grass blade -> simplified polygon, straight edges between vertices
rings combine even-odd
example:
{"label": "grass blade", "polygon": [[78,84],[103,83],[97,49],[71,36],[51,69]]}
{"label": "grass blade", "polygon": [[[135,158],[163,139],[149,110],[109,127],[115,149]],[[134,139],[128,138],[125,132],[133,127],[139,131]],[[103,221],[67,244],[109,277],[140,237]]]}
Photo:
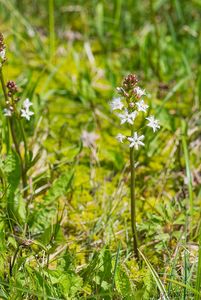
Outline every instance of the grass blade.
{"label": "grass blade", "polygon": [[55,52],[55,28],[54,11],[54,0],[49,0],[49,50],[50,62],[54,56]]}
{"label": "grass blade", "polygon": [[[183,119],[181,126],[182,124],[182,143],[184,155],[186,169],[186,173],[188,184],[189,200],[189,204],[191,220],[190,220],[189,224],[192,224],[193,216],[193,196],[192,181],[190,165],[189,154],[187,142],[187,125],[185,121]],[[190,232],[192,232],[191,229]]]}
{"label": "grass blade", "polygon": [[145,262],[153,277],[160,292],[164,300],[169,300],[169,298],[166,291],[164,286],[159,277],[156,271],[155,270],[146,258],[140,250],[139,251],[139,252]]}
{"label": "grass blade", "polygon": [[198,264],[196,278],[196,288],[197,292],[199,292],[199,295],[197,294],[196,293],[195,300],[200,300],[201,298],[199,290],[200,292],[201,288],[201,231],[200,229],[199,240],[199,247],[198,260]]}

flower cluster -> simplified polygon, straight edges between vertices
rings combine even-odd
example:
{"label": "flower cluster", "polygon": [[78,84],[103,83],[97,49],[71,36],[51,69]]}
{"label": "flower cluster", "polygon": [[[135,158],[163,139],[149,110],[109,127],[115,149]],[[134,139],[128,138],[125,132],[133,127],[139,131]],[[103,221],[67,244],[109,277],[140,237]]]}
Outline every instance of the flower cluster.
{"label": "flower cluster", "polygon": [[[21,117],[24,118],[29,121],[34,112],[30,110],[30,108],[33,104],[30,102],[28,98],[24,101],[20,110],[20,112],[18,112],[17,107],[17,102],[19,102],[20,98],[16,97],[17,91],[18,93],[18,88],[15,82],[11,80],[6,83],[8,84],[4,85],[4,81],[2,78],[3,75],[1,71],[1,82],[2,84],[6,102],[6,106],[3,110],[4,115],[11,118],[14,113],[17,117]],[[0,69],[2,69],[3,64],[6,60],[6,49],[3,35],[0,31]]]}
{"label": "flower cluster", "polygon": [[[116,110],[122,112],[117,114],[120,119],[120,123],[123,124],[128,123],[132,130],[132,136],[127,137],[119,133],[116,137],[118,141],[122,143],[126,140],[130,142],[130,148],[134,147],[137,151],[139,148],[139,146],[144,146],[143,140],[145,135],[139,135],[134,129],[134,123],[137,116],[142,113],[147,113],[148,105],[144,101],[143,96],[146,96],[145,90],[142,90],[138,85],[138,80],[135,74],[131,74],[126,76],[121,87],[117,87],[117,91],[119,95],[119,97],[113,99],[110,104],[112,111]],[[160,128],[159,121],[154,118],[154,116],[148,116],[144,118],[148,121],[146,126],[151,127],[154,133]]]}
{"label": "flower cluster", "polygon": [[4,42],[4,38],[2,33],[0,33],[0,67],[2,67],[2,64],[5,62],[6,58],[6,51]]}
{"label": "flower cluster", "polygon": [[[22,117],[29,121],[32,115],[34,115],[34,112],[32,111],[30,111],[30,106],[34,105],[30,102],[28,98],[23,102],[22,107],[20,111],[22,113],[20,114],[21,116]],[[8,105],[8,107],[6,108],[4,108],[3,113],[4,111],[4,116],[11,117],[14,111],[14,107],[12,105]]]}
{"label": "flower cluster", "polygon": [[[6,106],[7,106],[3,111],[5,116],[10,117],[12,116],[14,112],[18,114],[16,115],[19,115],[17,111],[16,104],[20,100],[18,97],[14,97],[18,90],[16,83],[13,81],[8,81],[6,86],[8,90],[7,97],[8,95],[8,101],[6,101]],[[20,110],[20,116],[24,118],[29,121],[31,116],[35,114],[34,113],[33,111],[30,111],[30,107],[33,105],[28,98],[26,99],[25,99]]]}

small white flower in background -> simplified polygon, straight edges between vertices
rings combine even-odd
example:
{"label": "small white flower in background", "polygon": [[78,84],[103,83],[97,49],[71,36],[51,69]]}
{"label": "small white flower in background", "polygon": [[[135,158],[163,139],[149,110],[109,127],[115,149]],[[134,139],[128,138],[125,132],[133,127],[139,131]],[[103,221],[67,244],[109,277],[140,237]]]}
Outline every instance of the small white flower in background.
{"label": "small white flower in background", "polygon": [[24,108],[29,110],[30,106],[32,106],[33,105],[31,101],[30,101],[27,97],[23,103],[23,108]]}
{"label": "small white flower in background", "polygon": [[116,138],[119,142],[123,143],[123,142],[126,137],[127,136],[122,135],[124,134],[119,133],[116,137]]}
{"label": "small white flower in background", "polygon": [[21,109],[21,117],[22,117],[29,121],[32,115],[34,115],[34,112],[33,112],[28,109]]}
{"label": "small white flower in background", "polygon": [[82,133],[81,137],[83,144],[84,147],[95,147],[96,145],[96,141],[99,137],[99,135],[94,132],[89,132],[85,130]]}
{"label": "small white flower in background", "polygon": [[135,111],[131,112],[130,114],[126,108],[124,112],[125,113],[119,114],[118,115],[121,120],[121,124],[123,124],[127,122],[128,123],[132,125],[137,115],[137,111]]}
{"label": "small white flower in background", "polygon": [[138,98],[139,98],[144,95],[146,95],[145,90],[143,90],[139,87],[135,87],[133,90],[133,91]]}
{"label": "small white flower in background", "polygon": [[130,148],[133,147],[137,150],[139,149],[139,146],[144,146],[144,143],[141,141],[144,139],[144,135],[138,136],[137,132],[134,132],[133,136],[132,137],[128,137],[128,139],[130,143]]}
{"label": "small white flower in background", "polygon": [[141,111],[146,112],[146,111],[149,106],[144,103],[144,100],[142,100],[136,103],[138,110],[139,111]]}
{"label": "small white flower in background", "polygon": [[12,111],[10,109],[6,108],[3,110],[4,116],[8,116],[8,117],[12,116]]}
{"label": "small white flower in background", "polygon": [[121,109],[125,106],[124,105],[122,102],[120,97],[118,98],[113,98],[113,99],[110,103],[111,109],[114,110],[123,110]]}
{"label": "small white flower in background", "polygon": [[1,52],[0,50],[0,57],[3,61],[6,57],[6,50],[4,48]]}
{"label": "small white flower in background", "polygon": [[30,107],[33,105],[31,101],[27,98],[26,98],[23,103],[22,107],[24,107],[21,110],[21,117],[23,117],[27,120],[29,121],[31,116],[34,115],[34,112],[30,111]]}
{"label": "small white flower in background", "polygon": [[149,122],[147,125],[147,126],[152,128],[154,133],[155,131],[156,133],[156,130],[160,128],[159,121],[154,118],[154,116],[151,116],[146,118]]}

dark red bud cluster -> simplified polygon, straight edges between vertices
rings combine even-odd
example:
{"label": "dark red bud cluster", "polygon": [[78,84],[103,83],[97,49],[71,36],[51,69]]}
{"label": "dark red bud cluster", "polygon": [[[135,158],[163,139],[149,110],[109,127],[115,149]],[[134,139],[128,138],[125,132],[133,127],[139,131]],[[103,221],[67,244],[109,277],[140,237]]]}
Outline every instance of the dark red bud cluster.
{"label": "dark red bud cluster", "polygon": [[129,74],[129,75],[125,77],[123,83],[123,87],[125,91],[129,91],[135,87],[138,82],[138,79],[136,75],[134,74]]}
{"label": "dark red bud cluster", "polygon": [[8,92],[8,96],[10,97],[15,94],[18,90],[16,83],[13,81],[8,81],[6,87],[7,85],[7,87],[9,91]]}

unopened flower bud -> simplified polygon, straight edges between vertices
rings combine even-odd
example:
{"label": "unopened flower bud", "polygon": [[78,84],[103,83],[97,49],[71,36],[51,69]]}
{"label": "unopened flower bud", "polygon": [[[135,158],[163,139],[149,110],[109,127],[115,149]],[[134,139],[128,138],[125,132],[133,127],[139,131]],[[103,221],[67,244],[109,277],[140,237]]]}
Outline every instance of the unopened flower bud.
{"label": "unopened flower bud", "polygon": [[124,97],[128,97],[129,96],[128,92],[127,94],[123,87],[117,87],[116,89],[119,95],[123,96]]}
{"label": "unopened flower bud", "polygon": [[125,90],[126,91],[130,91],[138,82],[137,76],[134,74],[128,74],[130,75],[126,76],[123,82],[123,86]]}
{"label": "unopened flower bud", "polygon": [[17,86],[15,82],[10,80],[9,82],[8,80],[6,87],[7,85],[8,91],[9,89],[8,96],[10,97],[18,91],[18,90]]}
{"label": "unopened flower bud", "polygon": [[129,105],[130,108],[134,108],[135,104],[132,102],[130,102]]}

